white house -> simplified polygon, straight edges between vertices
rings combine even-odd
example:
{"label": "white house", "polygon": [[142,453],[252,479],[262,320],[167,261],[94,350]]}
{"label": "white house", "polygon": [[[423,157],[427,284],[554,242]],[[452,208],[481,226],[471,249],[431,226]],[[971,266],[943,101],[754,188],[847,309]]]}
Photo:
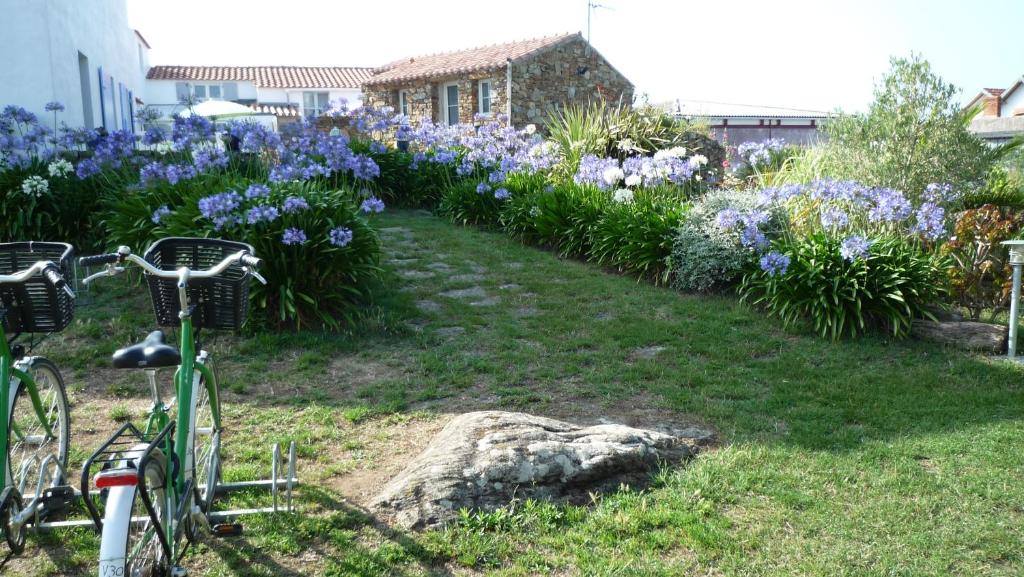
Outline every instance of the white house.
{"label": "white house", "polygon": [[252,66],[229,67],[225,66],[153,66],[147,73],[146,105],[157,107],[167,116],[183,109],[181,102],[186,96],[196,100],[221,99],[248,105],[258,112],[274,114],[281,123],[301,116],[314,117],[322,112],[330,102],[346,98],[352,107],[361,103],[360,85],[374,73],[374,68],[348,67]]}
{"label": "white house", "polygon": [[21,106],[37,114],[44,123],[52,123],[53,115],[43,109],[48,101],[58,101],[66,107],[59,120],[72,127],[105,128],[109,130],[133,128],[133,115],[145,90],[145,78],[148,68],[148,45],[143,37],[128,25],[126,2],[101,0],[0,0],[0,104]]}
{"label": "white house", "polygon": [[973,119],[969,129],[980,138],[994,144],[1006,142],[1016,136],[1024,135],[1024,77],[1018,78],[1008,89],[990,88],[984,89],[966,105],[965,109],[980,108],[980,112]]}

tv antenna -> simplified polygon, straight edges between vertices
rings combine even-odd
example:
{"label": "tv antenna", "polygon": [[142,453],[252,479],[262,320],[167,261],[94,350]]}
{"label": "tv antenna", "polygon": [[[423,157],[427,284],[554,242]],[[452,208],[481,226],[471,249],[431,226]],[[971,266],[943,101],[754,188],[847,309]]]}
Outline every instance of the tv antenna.
{"label": "tv antenna", "polygon": [[592,0],[588,0],[587,5],[587,43],[590,44],[591,40],[591,16],[594,11],[600,9],[614,10],[615,8],[597,3]]}

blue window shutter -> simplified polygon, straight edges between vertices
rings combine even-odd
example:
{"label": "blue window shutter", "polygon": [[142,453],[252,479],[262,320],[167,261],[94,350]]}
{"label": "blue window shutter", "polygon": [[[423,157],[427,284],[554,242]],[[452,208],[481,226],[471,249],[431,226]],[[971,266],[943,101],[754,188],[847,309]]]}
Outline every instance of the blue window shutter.
{"label": "blue window shutter", "polygon": [[135,119],[134,108],[134,97],[132,91],[128,90],[128,107],[130,124],[129,126],[132,132],[135,132],[134,119]]}
{"label": "blue window shutter", "polygon": [[104,83],[105,83],[102,66],[98,68],[99,91],[101,116],[101,126],[106,128],[107,124],[104,92]]}

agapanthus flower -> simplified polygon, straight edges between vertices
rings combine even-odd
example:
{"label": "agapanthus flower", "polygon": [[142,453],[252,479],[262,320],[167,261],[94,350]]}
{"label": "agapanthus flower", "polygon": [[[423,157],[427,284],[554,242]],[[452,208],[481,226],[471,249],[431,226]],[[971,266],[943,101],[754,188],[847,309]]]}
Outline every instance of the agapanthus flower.
{"label": "agapanthus flower", "polygon": [[262,184],[254,183],[247,188],[245,192],[245,198],[250,200],[260,198],[265,198],[270,195],[271,189],[267,186]]}
{"label": "agapanthus flower", "polygon": [[214,219],[218,216],[228,215],[240,207],[242,200],[239,194],[233,190],[201,198],[198,202],[198,207],[202,215],[209,219]]}
{"label": "agapanthus flower", "polygon": [[840,254],[846,260],[851,262],[859,258],[867,258],[869,254],[869,249],[874,242],[860,235],[852,235],[842,241],[840,248]]}
{"label": "agapanthus flower", "polygon": [[727,208],[717,213],[715,220],[715,224],[720,228],[724,230],[728,230],[734,228],[743,221],[743,215],[738,210],[731,208]]}
{"label": "agapanthus flower", "polygon": [[48,181],[39,176],[34,175],[26,178],[22,183],[21,188],[24,193],[29,196],[40,197],[49,190]]}
{"label": "agapanthus flower", "polygon": [[344,247],[351,243],[353,236],[353,232],[351,229],[344,227],[335,227],[329,233],[329,241],[333,246],[340,247]]}
{"label": "agapanthus flower", "polygon": [[83,180],[101,172],[101,167],[99,162],[92,158],[87,158],[80,161],[79,162],[76,167],[76,174],[78,178]]}
{"label": "agapanthus flower", "polygon": [[146,130],[141,141],[145,145],[150,146],[154,146],[165,141],[166,139],[166,133],[161,127],[151,127]]}
{"label": "agapanthus flower", "polygon": [[960,195],[954,191],[953,186],[948,183],[930,183],[925,188],[925,192],[921,195],[924,201],[939,205],[957,200]]}
{"label": "agapanthus flower", "polygon": [[307,237],[304,231],[298,228],[287,228],[282,235],[282,243],[286,245],[299,245],[303,244],[307,241]]}
{"label": "agapanthus flower", "polygon": [[74,172],[74,167],[70,162],[64,159],[59,159],[52,162],[48,165],[48,172],[51,177],[58,178],[63,178]]}
{"label": "agapanthus flower", "polygon": [[275,220],[279,217],[279,212],[277,208],[267,205],[262,206],[256,206],[249,209],[246,219],[249,224],[253,224],[261,222],[271,222]]}
{"label": "agapanthus flower", "polygon": [[768,243],[764,234],[757,225],[751,223],[746,225],[741,233],[740,241],[743,246],[747,248],[763,249]]}
{"label": "agapanthus flower", "polygon": [[911,229],[913,232],[918,233],[930,240],[936,240],[942,237],[946,232],[944,221],[945,219],[945,209],[933,202],[924,202],[916,212],[915,223]]}
{"label": "agapanthus flower", "polygon": [[167,205],[163,205],[154,211],[151,216],[151,221],[155,224],[160,224],[164,218],[172,213],[171,209]]}
{"label": "agapanthus flower", "polygon": [[615,191],[613,195],[613,199],[615,202],[627,204],[633,202],[634,198],[634,191],[624,188]]}
{"label": "agapanthus flower", "polygon": [[291,214],[296,213],[309,208],[309,204],[305,198],[296,196],[289,196],[283,201],[282,208],[283,212]]}
{"label": "agapanthus flower", "polygon": [[361,203],[360,208],[364,213],[380,213],[385,209],[385,205],[383,201],[375,197],[372,197],[365,200]]}
{"label": "agapanthus flower", "polygon": [[836,207],[829,207],[821,211],[820,219],[822,226],[827,229],[833,229],[845,227],[849,224],[849,217],[845,211]]}
{"label": "agapanthus flower", "polygon": [[494,194],[494,198],[498,200],[504,200],[510,198],[511,194],[506,188],[502,187],[495,190]]}
{"label": "agapanthus flower", "polygon": [[50,101],[45,106],[45,110],[53,112],[65,111],[65,106],[61,102],[57,101]]}
{"label": "agapanthus flower", "polygon": [[910,203],[901,192],[891,189],[884,188],[870,190],[872,207],[869,209],[868,217],[871,222],[896,222],[907,218],[912,213],[912,208]]}
{"label": "agapanthus flower", "polygon": [[383,144],[374,140],[369,146],[370,151],[378,154],[382,154],[387,151],[387,147]]}
{"label": "agapanthus flower", "polygon": [[634,187],[639,186],[642,182],[642,177],[638,174],[630,174],[624,179],[625,186],[630,187]]}
{"label": "agapanthus flower", "polygon": [[760,262],[760,268],[770,276],[774,276],[783,274],[787,271],[791,261],[790,257],[781,253],[773,251],[768,253],[761,257]]}
{"label": "agapanthus flower", "polygon": [[483,194],[488,192],[492,189],[488,184],[484,182],[479,182],[476,188],[476,192],[479,194]]}
{"label": "agapanthus flower", "polygon": [[602,179],[607,186],[614,186],[624,179],[625,175],[624,171],[619,166],[613,166],[605,169],[602,173]]}

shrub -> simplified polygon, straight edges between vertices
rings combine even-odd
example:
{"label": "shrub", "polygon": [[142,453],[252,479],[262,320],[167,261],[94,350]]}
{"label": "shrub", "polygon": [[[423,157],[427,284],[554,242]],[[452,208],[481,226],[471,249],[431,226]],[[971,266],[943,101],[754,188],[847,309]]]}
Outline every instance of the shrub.
{"label": "shrub", "polygon": [[954,236],[942,246],[942,251],[950,257],[956,265],[949,269],[952,301],[967,311],[972,319],[978,320],[986,310],[993,318],[1008,306],[1011,287],[1012,269],[1008,261],[1008,251],[999,243],[1017,237],[1024,228],[1024,212],[992,205],[986,205],[961,213],[954,227]]}
{"label": "shrub", "polygon": [[743,278],[740,290],[742,300],[761,306],[789,326],[807,319],[821,336],[835,340],[843,336],[856,336],[871,328],[885,328],[896,338],[909,334],[912,318],[932,317],[926,308],[943,294],[944,267],[941,260],[924,252],[912,242],[896,236],[881,237],[873,242],[860,238],[860,244],[854,245],[836,235],[815,233],[807,236],[783,238],[772,243],[774,251],[763,256],[759,266],[752,266]]}
{"label": "shrub", "polygon": [[638,191],[629,201],[609,203],[598,220],[592,234],[592,246],[589,253],[590,258],[602,264],[613,266],[619,270],[636,274],[641,278],[648,278],[659,284],[667,282],[673,243],[673,233],[677,230],[689,206],[681,195],[660,194],[656,191]]}
{"label": "shrub", "polygon": [[[70,242],[79,251],[89,251],[103,243],[98,217],[103,196],[105,191],[101,174],[80,179],[72,172],[63,176],[59,170],[50,173],[50,167],[72,166],[62,159],[56,159],[50,163],[37,161],[25,166],[0,171],[0,242],[27,240],[45,240]],[[28,188],[34,192],[26,192],[25,185],[28,181]]]}
{"label": "shrub", "polygon": [[590,252],[595,227],[605,208],[611,201],[611,195],[592,186],[571,184],[562,184],[536,196],[534,226],[538,240],[542,243],[557,249],[562,256],[584,256]]}
{"label": "shrub", "polygon": [[249,243],[264,262],[261,271],[269,285],[254,284],[250,296],[254,314],[251,322],[277,327],[324,326],[334,328],[351,321],[361,305],[367,302],[379,277],[379,241],[375,231],[359,213],[357,199],[348,191],[320,191],[307,184],[293,183],[268,186],[243,179],[211,176],[147,189],[114,205],[107,221],[113,239],[140,249],[152,239],[168,236],[193,236],[228,239]]}
{"label": "shrub", "polygon": [[[745,267],[756,259],[758,252],[742,244],[741,232],[732,228],[720,226],[717,220],[720,212],[731,208],[741,215],[751,215],[762,206],[756,194],[739,191],[715,191],[709,193],[697,201],[679,227],[673,239],[671,266],[671,282],[673,287],[686,292],[705,292],[728,286],[737,280]],[[770,230],[777,230],[783,227],[780,213],[772,213],[772,222],[767,225]]]}
{"label": "shrub", "polygon": [[510,194],[507,188],[501,187],[495,188],[483,181],[463,181],[448,188],[443,194],[437,211],[454,222],[464,225],[474,225],[488,227],[496,227],[499,223],[499,216],[502,204],[507,201]]}

